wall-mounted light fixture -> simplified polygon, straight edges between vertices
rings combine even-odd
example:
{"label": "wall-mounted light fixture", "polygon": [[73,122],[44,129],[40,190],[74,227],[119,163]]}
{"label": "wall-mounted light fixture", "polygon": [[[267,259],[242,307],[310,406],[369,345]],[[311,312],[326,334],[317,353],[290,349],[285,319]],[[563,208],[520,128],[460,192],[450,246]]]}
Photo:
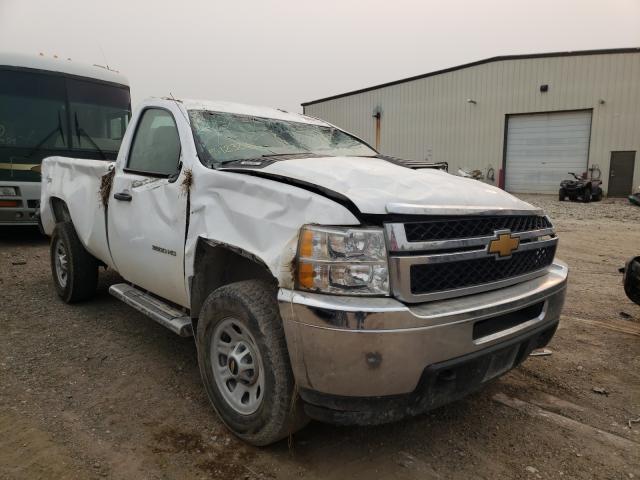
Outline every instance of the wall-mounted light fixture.
{"label": "wall-mounted light fixture", "polygon": [[467,103],[474,104],[474,105],[477,104],[477,101],[473,99],[469,98],[466,101]]}
{"label": "wall-mounted light fixture", "polygon": [[546,93],[549,89],[549,85],[547,84],[544,84],[540,85],[540,92],[542,93]]}

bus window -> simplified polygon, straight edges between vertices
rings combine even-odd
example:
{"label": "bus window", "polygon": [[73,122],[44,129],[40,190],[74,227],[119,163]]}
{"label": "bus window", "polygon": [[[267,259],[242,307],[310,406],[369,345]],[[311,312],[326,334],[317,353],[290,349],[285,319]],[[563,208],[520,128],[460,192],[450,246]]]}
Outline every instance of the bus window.
{"label": "bus window", "polygon": [[73,150],[87,150],[107,152],[117,152],[130,117],[130,103],[129,92],[126,88],[73,79],[66,79],[71,121],[72,145]]}
{"label": "bus window", "polygon": [[35,152],[40,149],[68,149],[66,144],[68,139],[66,101],[64,79],[60,77],[9,70],[2,70],[0,74],[0,147],[9,147],[25,149],[25,156],[31,151]]}

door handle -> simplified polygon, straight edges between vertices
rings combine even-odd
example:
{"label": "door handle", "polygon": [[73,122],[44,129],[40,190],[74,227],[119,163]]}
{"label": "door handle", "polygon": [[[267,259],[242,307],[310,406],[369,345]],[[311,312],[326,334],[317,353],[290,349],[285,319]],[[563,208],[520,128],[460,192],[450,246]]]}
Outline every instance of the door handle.
{"label": "door handle", "polygon": [[117,200],[130,202],[132,199],[132,195],[127,192],[119,192],[114,194],[114,198]]}

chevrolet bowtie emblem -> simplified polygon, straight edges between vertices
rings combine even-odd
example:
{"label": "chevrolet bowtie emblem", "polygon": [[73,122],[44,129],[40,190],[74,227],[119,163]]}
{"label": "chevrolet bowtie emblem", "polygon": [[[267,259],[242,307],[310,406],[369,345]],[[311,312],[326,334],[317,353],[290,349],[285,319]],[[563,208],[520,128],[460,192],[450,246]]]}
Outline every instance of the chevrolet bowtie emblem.
{"label": "chevrolet bowtie emblem", "polygon": [[495,231],[496,237],[490,241],[488,252],[495,255],[499,259],[504,259],[510,257],[514,251],[518,249],[520,240],[519,237],[513,237],[508,229],[504,231]]}

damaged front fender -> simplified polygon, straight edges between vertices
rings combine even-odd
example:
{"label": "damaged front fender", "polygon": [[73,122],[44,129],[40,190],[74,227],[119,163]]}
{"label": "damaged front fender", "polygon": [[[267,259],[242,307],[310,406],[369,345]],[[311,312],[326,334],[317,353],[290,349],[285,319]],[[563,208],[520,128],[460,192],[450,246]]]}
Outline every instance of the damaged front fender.
{"label": "damaged front fender", "polygon": [[193,173],[195,180],[190,190],[190,219],[185,248],[185,277],[191,279],[191,295],[203,296],[198,282],[194,283],[195,276],[201,268],[200,264],[202,257],[214,262],[222,261],[217,255],[200,257],[205,244],[209,247],[221,247],[264,268],[280,287],[291,288],[293,280],[292,265],[296,252],[298,234],[301,226],[310,223],[329,225],[359,225],[359,221],[349,209],[326,197],[297,186],[290,185],[270,179],[230,172],[218,171],[196,164]]}

